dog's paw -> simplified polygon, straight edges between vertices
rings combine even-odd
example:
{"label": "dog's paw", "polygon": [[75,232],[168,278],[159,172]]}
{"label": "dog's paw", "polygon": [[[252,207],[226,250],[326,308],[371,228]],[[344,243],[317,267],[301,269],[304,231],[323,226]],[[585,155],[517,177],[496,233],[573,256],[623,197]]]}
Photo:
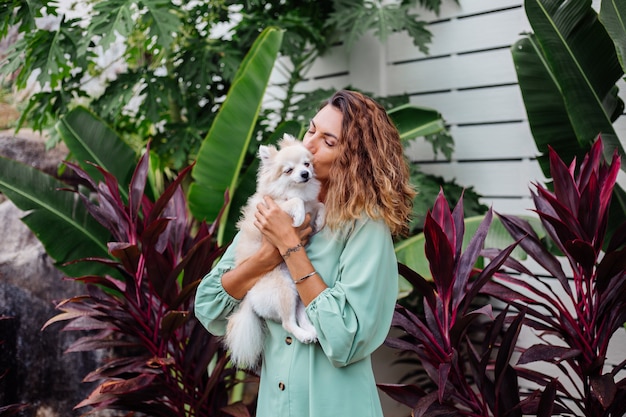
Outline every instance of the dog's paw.
{"label": "dog's paw", "polygon": [[314,333],[310,334],[306,337],[301,340],[299,340],[303,343],[308,344],[317,342],[318,338],[317,339],[317,334],[316,332],[312,332]]}
{"label": "dog's paw", "polygon": [[308,329],[304,329],[300,328],[299,330],[294,332],[294,336],[301,342],[306,344],[313,343],[317,341],[317,333],[315,329],[314,328]]}
{"label": "dog's paw", "polygon": [[292,217],[293,221],[292,224],[294,227],[298,227],[302,225],[305,219],[306,214],[304,211],[296,210],[293,214],[292,212]]}

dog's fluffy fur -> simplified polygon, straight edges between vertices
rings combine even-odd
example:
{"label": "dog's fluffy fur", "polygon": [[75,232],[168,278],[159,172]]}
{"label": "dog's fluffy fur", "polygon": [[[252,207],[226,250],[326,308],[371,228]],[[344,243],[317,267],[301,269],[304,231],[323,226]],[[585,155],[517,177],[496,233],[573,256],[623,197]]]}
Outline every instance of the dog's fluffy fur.
{"label": "dog's fluffy fur", "polygon": [[[242,216],[237,225],[240,231],[240,236],[235,252],[235,265],[238,265],[258,250],[261,246],[262,236],[259,230],[253,225],[256,208],[266,194],[274,199],[279,206],[293,217],[293,226],[302,225],[307,212],[311,213],[313,230],[318,231],[323,226],[324,216],[324,205],[317,200],[320,184],[314,175],[311,154],[301,142],[286,134],[279,143],[279,151],[273,146],[263,146],[259,147],[260,166],[257,177],[257,189],[242,210]],[[284,329],[303,343],[309,343],[317,341],[317,333],[307,316],[289,272],[284,263],[260,279],[241,301],[239,309],[228,318],[225,344],[230,349],[232,362],[239,368],[253,369],[258,365],[265,338],[265,327],[262,318],[281,322]]]}

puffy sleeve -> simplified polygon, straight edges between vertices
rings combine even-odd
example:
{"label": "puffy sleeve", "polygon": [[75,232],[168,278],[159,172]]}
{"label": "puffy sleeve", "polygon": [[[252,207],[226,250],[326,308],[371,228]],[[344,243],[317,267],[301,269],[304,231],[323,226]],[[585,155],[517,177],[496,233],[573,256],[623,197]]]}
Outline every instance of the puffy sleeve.
{"label": "puffy sleeve", "polygon": [[212,334],[216,336],[221,336],[225,334],[227,321],[226,319],[240,303],[240,300],[236,299],[226,292],[222,285],[221,279],[223,274],[234,267],[234,250],[237,238],[237,236],[233,242],[226,251],[218,263],[202,280],[198,287],[195,298],[195,315],[207,330]]}
{"label": "puffy sleeve", "polygon": [[[334,282],[307,306],[307,314],[317,329],[319,342],[326,355],[334,366],[339,367],[345,366],[367,357],[382,344],[389,330],[398,293],[398,268],[392,238],[388,227],[382,221],[358,220],[352,231],[348,234],[344,248],[339,257],[339,264]],[[332,278],[325,281],[332,282]]]}

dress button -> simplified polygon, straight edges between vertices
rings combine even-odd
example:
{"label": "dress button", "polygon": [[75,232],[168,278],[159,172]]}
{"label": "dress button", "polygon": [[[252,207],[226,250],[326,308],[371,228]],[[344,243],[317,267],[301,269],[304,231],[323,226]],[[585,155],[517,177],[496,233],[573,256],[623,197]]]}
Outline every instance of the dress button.
{"label": "dress button", "polygon": [[285,342],[287,345],[291,345],[293,340],[292,337],[288,336],[285,338]]}
{"label": "dress button", "polygon": [[279,390],[284,391],[285,389],[285,384],[283,382],[279,382],[278,386]]}

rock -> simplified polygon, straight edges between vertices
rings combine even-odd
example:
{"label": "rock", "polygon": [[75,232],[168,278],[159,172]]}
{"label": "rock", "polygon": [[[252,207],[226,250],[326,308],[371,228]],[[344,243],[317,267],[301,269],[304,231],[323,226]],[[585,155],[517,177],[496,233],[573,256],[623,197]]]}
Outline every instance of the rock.
{"label": "rock", "polygon": [[0,155],[23,163],[36,168],[52,176],[58,177],[58,170],[60,163],[67,157],[69,150],[62,144],[50,150],[46,150],[45,137],[29,129],[22,129],[17,134],[11,130],[0,131]]}
{"label": "rock", "polygon": [[57,325],[42,331],[43,323],[58,313],[54,307],[59,300],[83,293],[82,285],[63,279],[63,275],[56,269],[40,243],[19,219],[22,214],[9,200],[0,204],[0,234],[5,237],[0,243],[0,313],[12,319],[0,321],[1,336],[5,341],[0,347],[1,369],[8,369],[8,374],[0,382],[0,404],[29,403],[33,412],[42,406],[57,413],[47,415],[70,416],[75,405],[85,398],[93,387],[81,382],[84,376],[96,367],[96,353],[74,353],[64,354],[65,349],[79,336],[77,332],[64,333],[59,331],[62,325]]}
{"label": "rock", "polygon": [[[83,377],[96,368],[102,353],[96,352],[74,353],[63,353],[76,338],[84,335],[77,332],[61,332],[62,324],[55,324],[45,330],[41,330],[44,323],[59,312],[55,308],[56,302],[85,292],[82,285],[69,280],[64,280],[61,272],[56,269],[39,241],[20,219],[25,213],[21,211],[9,199],[0,203],[0,293],[0,316],[11,317],[0,321],[0,375],[6,370],[6,376],[0,380],[0,406],[16,403],[26,403],[31,406],[21,416],[80,416],[86,409],[73,410],[74,406],[84,399],[93,390],[93,385],[82,382]],[[62,148],[46,153],[43,140],[35,135],[15,138],[0,133],[0,154],[23,162],[55,175],[59,163],[67,153]]]}

